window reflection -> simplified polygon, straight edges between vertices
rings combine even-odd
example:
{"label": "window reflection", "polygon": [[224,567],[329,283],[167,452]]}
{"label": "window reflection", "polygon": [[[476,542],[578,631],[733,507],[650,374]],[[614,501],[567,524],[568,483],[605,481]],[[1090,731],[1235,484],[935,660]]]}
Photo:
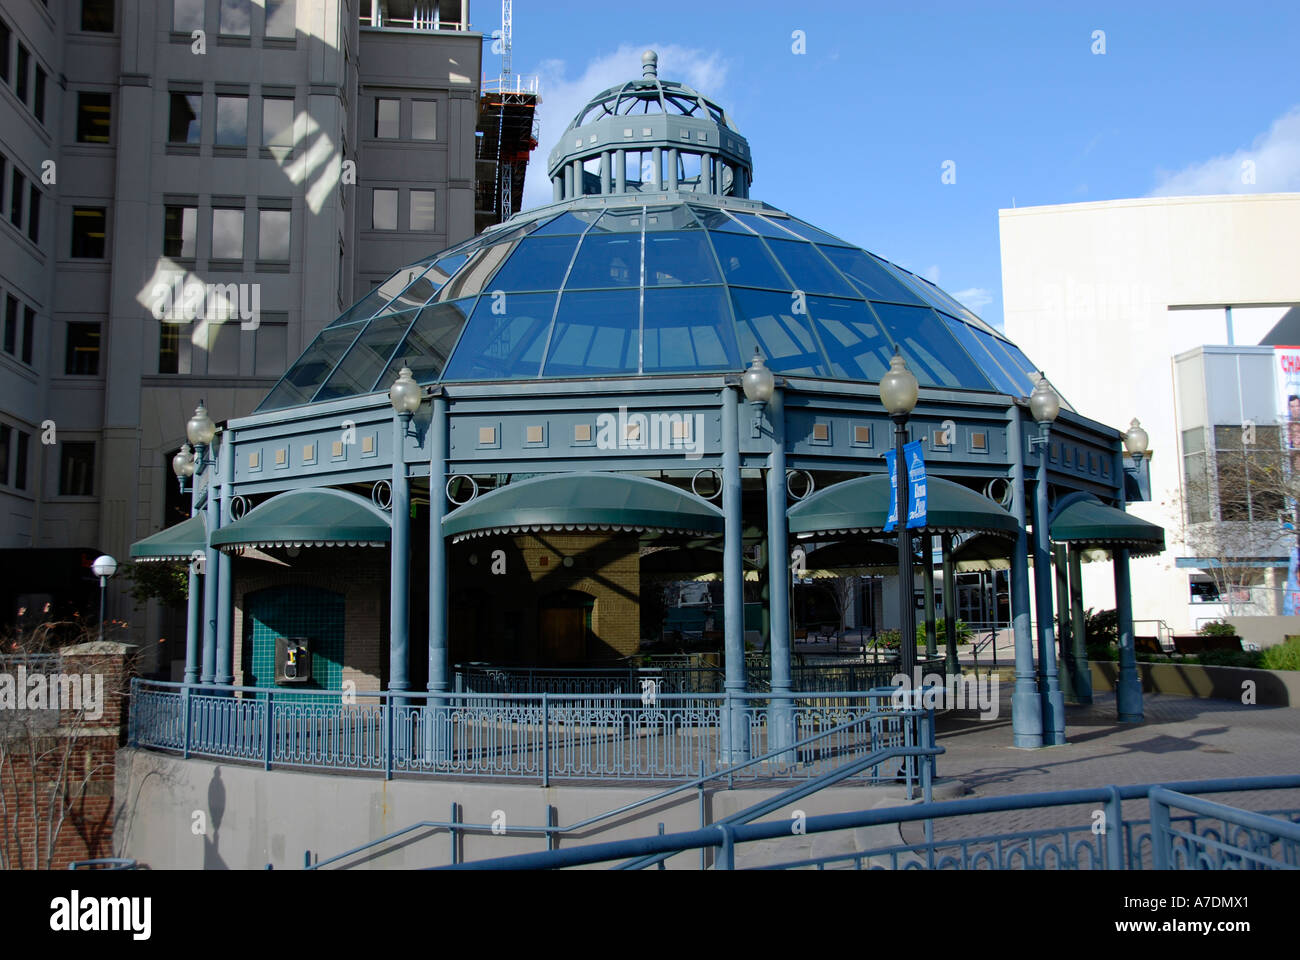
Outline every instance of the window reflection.
{"label": "window reflection", "polygon": [[512,294],[502,300],[491,297],[480,297],[447,371],[446,378],[452,380],[514,379],[536,377],[540,368],[548,330],[551,324],[556,295],[552,293],[538,294]]}

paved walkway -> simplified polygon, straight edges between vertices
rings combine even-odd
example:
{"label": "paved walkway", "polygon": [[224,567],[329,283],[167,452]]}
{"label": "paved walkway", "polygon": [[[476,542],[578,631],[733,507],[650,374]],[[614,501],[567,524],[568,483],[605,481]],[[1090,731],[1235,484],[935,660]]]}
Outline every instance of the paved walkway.
{"label": "paved walkway", "polygon": [[[1066,707],[1067,745],[1036,750],[1011,748],[1010,682],[1000,684],[1001,708],[997,719],[981,721],[972,714],[953,714],[938,720],[938,743],[948,751],[937,760],[941,777],[962,779],[971,797],[1065,790],[1073,788],[1229,777],[1300,774],[1300,709],[1243,705],[1229,701],[1162,695],[1144,695],[1144,723],[1118,723],[1114,694],[1098,694],[1093,706]],[[1067,807],[937,821],[937,838],[990,834],[1072,823],[1088,823],[1089,810]],[[1300,791],[1263,791],[1210,798],[1253,809],[1300,808]],[[1125,802],[1125,818],[1147,819],[1145,800]],[[909,843],[922,840],[920,824],[903,829]]]}

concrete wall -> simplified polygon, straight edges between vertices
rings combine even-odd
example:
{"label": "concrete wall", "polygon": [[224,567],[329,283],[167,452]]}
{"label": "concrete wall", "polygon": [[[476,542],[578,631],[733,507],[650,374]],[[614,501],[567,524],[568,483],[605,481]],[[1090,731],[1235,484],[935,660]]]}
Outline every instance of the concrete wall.
{"label": "concrete wall", "polygon": [[[477,834],[464,837],[462,859],[468,860],[545,850],[542,837],[510,833],[511,826],[543,826],[550,804],[560,825],[572,823],[660,792],[661,786],[553,786],[492,781],[473,782],[428,778],[385,781],[379,778],[331,775],[189,760],[129,748],[119,751],[115,832],[116,855],[134,858],[156,869],[293,869],[302,868],[305,850],[322,860],[423,820],[449,820],[452,802],[462,805],[461,822],[488,824],[503,814],[506,835]],[[577,838],[561,840],[559,846],[650,835],[662,821],[668,833],[699,828],[701,818],[695,790],[606,822]],[[428,829],[355,861],[355,868],[417,868],[450,863],[450,839],[443,829]],[[795,806],[809,815],[870,808],[890,798],[902,803],[905,793],[901,787],[841,786],[826,789],[764,819],[788,821]],[[704,799],[709,822],[774,795],[774,787],[708,791]],[[696,869],[700,862],[695,852],[668,861],[673,869]]]}
{"label": "concrete wall", "polygon": [[1239,637],[1244,641],[1256,644],[1261,648],[1283,644],[1289,637],[1300,636],[1300,616],[1229,616],[1224,619],[1234,626]]}
{"label": "concrete wall", "polygon": [[[1139,663],[1137,665],[1144,692],[1229,700],[1242,703],[1247,691],[1246,682],[1253,684],[1249,691],[1253,703],[1263,706],[1300,706],[1300,672],[1170,663]],[[1109,692],[1116,690],[1118,663],[1110,661],[1091,661],[1094,691]]]}
{"label": "concrete wall", "polygon": [[[1172,357],[1197,345],[1227,342],[1222,305],[1300,304],[1300,273],[1294,269],[1295,230],[1300,218],[1300,193],[1127,200],[1000,210],[1005,331],[1048,375],[1067,400],[1089,416],[1123,430],[1136,415],[1150,434],[1152,502],[1132,505],[1130,512],[1165,527],[1169,549],[1162,556],[1133,561],[1132,584],[1135,619],[1165,619],[1176,632],[1192,630],[1198,610],[1189,603],[1188,574],[1173,562],[1187,553],[1181,541],[1181,464]],[[1091,565],[1084,570],[1085,603],[1098,608],[1114,607],[1110,565]]]}

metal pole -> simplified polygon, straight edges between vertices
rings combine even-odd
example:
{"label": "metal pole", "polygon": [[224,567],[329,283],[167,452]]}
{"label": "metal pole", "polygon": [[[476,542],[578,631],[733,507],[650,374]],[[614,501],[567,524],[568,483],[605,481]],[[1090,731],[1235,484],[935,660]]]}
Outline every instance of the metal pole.
{"label": "metal pole", "polygon": [[[232,556],[223,550],[217,553],[218,574],[217,597],[216,670],[214,676],[214,683],[229,685],[233,683],[233,624],[234,614]],[[234,434],[228,430],[223,432],[218,462],[214,467],[220,478],[219,512],[222,526],[228,526],[232,521],[231,507],[234,472]]]}
{"label": "metal pole", "polygon": [[1042,678],[1043,741],[1046,746],[1065,744],[1064,698],[1061,690],[1057,665],[1053,622],[1047,467],[1050,438],[1050,423],[1041,423],[1040,430],[1039,460],[1037,474],[1034,519],[1035,547],[1034,551],[1039,664]]}
{"label": "metal pole", "polygon": [[961,670],[957,652],[958,639],[956,635],[956,594],[955,573],[952,558],[952,534],[946,533],[941,536],[941,542],[943,577],[943,597],[946,649],[945,674],[960,674]]}
{"label": "metal pole", "polygon": [[404,457],[405,440],[411,413],[395,413],[393,424],[392,470],[390,508],[391,525],[390,590],[390,645],[389,690],[406,691],[409,687],[408,659],[410,491]]}
{"label": "metal pole", "polygon": [[1056,619],[1059,638],[1059,652],[1060,684],[1066,701],[1073,704],[1079,703],[1076,685],[1077,669],[1074,660],[1073,625],[1069,608],[1069,581],[1068,558],[1069,547],[1063,543],[1052,545],[1052,564],[1055,576]]}
{"label": "metal pole", "polygon": [[99,621],[98,640],[102,643],[104,639],[104,626],[105,604],[107,576],[100,576],[100,581],[101,591],[99,617]]}
{"label": "metal pole", "polygon": [[1090,705],[1093,701],[1093,688],[1086,644],[1086,624],[1082,593],[1081,570],[1081,554],[1079,549],[1071,547],[1069,551],[1068,560],[1070,605],[1074,654],[1074,686],[1078,703]]}
{"label": "metal pole", "polygon": [[216,623],[218,615],[218,588],[219,572],[218,551],[211,546],[212,536],[220,527],[215,466],[209,459],[212,455],[210,445],[196,445],[196,477],[210,470],[206,496],[207,537],[203,592],[204,608],[204,620],[201,683],[210,684],[214,682],[217,668],[217,654]]}
{"label": "metal pole", "polygon": [[908,416],[895,416],[895,456],[897,515],[898,566],[901,640],[900,645],[900,672],[907,678],[908,690],[915,681],[916,649],[915,615],[913,598],[912,533],[907,526],[909,481],[904,449],[908,435],[907,426]]}
{"label": "metal pole", "polygon": [[[722,391],[723,477],[724,549],[723,563],[725,676],[724,683],[729,707],[731,694],[744,693],[746,687],[746,674],[744,661],[742,531],[743,522],[738,427],[738,399],[735,387],[727,386]],[[729,763],[738,763],[747,758],[747,737],[743,726],[744,712],[734,713],[727,709],[724,730],[724,755]]]}
{"label": "metal pole", "polygon": [[1043,723],[1039,690],[1035,673],[1029,609],[1026,515],[1024,476],[1025,445],[1022,434],[1020,407],[1013,406],[1008,409],[1008,447],[1013,453],[1011,484],[1012,488],[1012,512],[1019,524],[1014,546],[1010,575],[1011,611],[1015,650],[1015,683],[1012,700],[1012,726],[1014,747],[1035,748],[1043,746]]}
{"label": "metal pole", "polygon": [[933,560],[933,535],[925,534],[920,537],[924,559],[924,564],[922,568],[924,597],[926,659],[934,659],[937,655],[937,629],[936,602]]}
{"label": "metal pole", "polygon": [[[193,684],[199,681],[202,638],[202,588],[196,565],[200,555],[192,555],[189,560],[188,574],[187,605],[186,661],[184,679],[185,684]],[[190,479],[191,507],[191,517],[198,516],[196,509],[196,495],[197,487],[196,478],[192,475]]]}
{"label": "metal pole", "polygon": [[428,675],[427,689],[431,692],[444,692],[448,690],[448,576],[446,543],[442,530],[442,522],[446,513],[445,478],[448,429],[447,418],[447,402],[444,396],[434,396],[432,404],[432,416],[430,431],[429,600]]}
{"label": "metal pole", "polygon": [[[1117,703],[1118,719],[1122,722],[1139,722],[1143,721],[1142,687],[1137,671],[1132,620],[1131,588],[1129,566],[1129,553],[1127,549],[1117,549],[1112,551],[1117,617],[1119,657],[1119,674],[1117,684]],[[1125,495],[1123,486],[1122,455],[1117,449],[1115,454],[1119,487],[1119,507],[1125,507]],[[1152,826],[1153,844],[1156,838],[1154,820]]]}
{"label": "metal pole", "polygon": [[778,695],[769,702],[769,749],[783,747],[794,741],[792,725],[793,701],[779,695],[791,692],[791,634],[789,623],[790,555],[786,514],[786,464],[783,390],[777,387],[768,403],[767,411],[771,432],[772,449],[767,473],[768,581],[770,596],[770,683],[772,692]]}

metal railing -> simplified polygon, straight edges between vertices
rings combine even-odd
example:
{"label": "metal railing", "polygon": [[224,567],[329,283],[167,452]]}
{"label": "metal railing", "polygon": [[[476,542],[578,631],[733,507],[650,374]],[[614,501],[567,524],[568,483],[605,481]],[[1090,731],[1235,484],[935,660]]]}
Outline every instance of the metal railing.
{"label": "metal railing", "polygon": [[[219,685],[190,686],[136,678],[132,682],[129,734],[131,745],[276,767],[344,770],[359,773],[536,778],[546,785],[556,779],[681,780],[774,751],[776,758],[737,775],[755,777],[813,778],[840,762],[890,747],[916,744],[916,713],[893,706],[890,689],[783,694],[673,694],[651,689],[638,694],[557,694],[304,691]],[[836,733],[798,750],[788,745],[833,728]]]}
{"label": "metal railing", "polygon": [[[1232,867],[1300,869],[1300,808],[1255,813],[1187,795],[1300,788],[1300,775],[1089,788],[1045,793],[975,798],[807,817],[800,826],[807,835],[867,827],[920,822],[926,824],[927,842],[765,865],[764,869],[847,867],[861,869],[1118,869]],[[610,862],[634,868],[657,863],[662,857],[697,849],[714,849],[720,869],[734,869],[738,844],[792,837],[792,822],[737,823],[722,821],[701,829],[458,864],[452,868],[487,869],[546,869]],[[932,839],[935,819],[1082,805],[1095,806],[1087,823],[949,840]],[[1151,820],[1124,821],[1122,801],[1143,798],[1151,804]],[[1192,811],[1188,816],[1168,813],[1174,807]]]}
{"label": "metal railing", "polygon": [[1152,634],[1142,632],[1138,625],[1147,624],[1154,625],[1155,633],[1154,635],[1159,645],[1163,650],[1170,651],[1174,650],[1173,636],[1175,631],[1162,619],[1134,619],[1133,624],[1134,636],[1141,635],[1148,636]]}
{"label": "metal railing", "polygon": [[[871,768],[876,776],[883,764],[899,759],[898,774],[907,787],[907,796],[910,800],[919,784],[925,798],[930,800],[935,758],[945,750],[935,745],[933,710],[909,711],[915,715],[915,740],[906,735],[904,745],[889,747],[841,765],[727,818],[727,822],[748,822],[795,799],[802,798]],[[587,831],[598,823],[617,817],[624,817],[636,809],[661,802],[687,790],[696,789],[701,829],[706,825],[705,787],[709,782],[725,778],[730,788],[736,775],[749,767],[769,762],[786,750],[807,748],[819,740],[840,734],[845,728],[861,724],[860,720],[818,733],[739,764],[700,774],[691,780],[565,826],[554,824],[554,806],[546,805],[546,825],[511,825],[509,834],[542,836],[549,851],[563,835]],[[446,830],[451,844],[451,864],[460,863],[460,845],[466,833],[499,835],[498,824],[468,823],[460,819],[460,805],[452,803],[450,821],[421,821],[326,859],[313,862],[311,851],[305,851],[305,869],[318,869],[339,864],[420,830]],[[701,850],[701,867],[705,866],[705,851]]]}

